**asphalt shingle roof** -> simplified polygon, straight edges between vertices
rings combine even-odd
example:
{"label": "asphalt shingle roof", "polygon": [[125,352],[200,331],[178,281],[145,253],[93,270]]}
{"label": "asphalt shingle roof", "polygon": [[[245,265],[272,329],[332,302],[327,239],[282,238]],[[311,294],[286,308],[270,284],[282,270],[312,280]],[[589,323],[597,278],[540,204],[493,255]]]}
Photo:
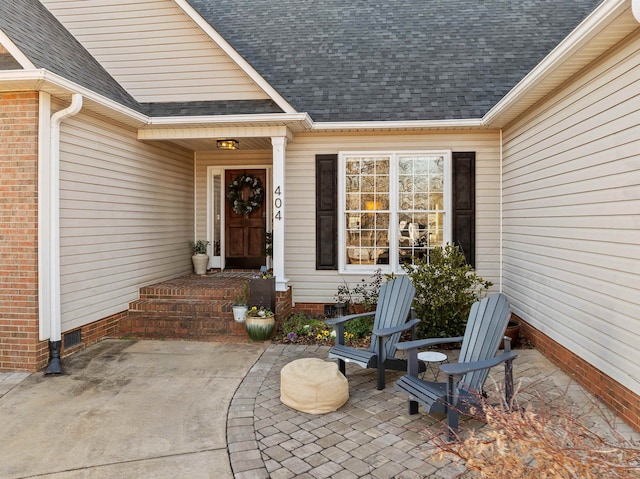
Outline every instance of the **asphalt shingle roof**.
{"label": "asphalt shingle roof", "polygon": [[186,102],[160,103],[142,103],[141,108],[146,115],[153,116],[195,116],[206,115],[255,114],[282,113],[283,111],[276,103],[271,100],[235,100],[231,101]]}
{"label": "asphalt shingle roof", "polygon": [[187,0],[296,110],[308,112],[315,121],[400,120],[423,120],[479,118],[493,106],[599,4],[602,0],[383,0],[323,0]]}
{"label": "asphalt shingle roof", "polygon": [[138,109],[138,104],[89,53],[38,0],[0,0],[0,27],[36,67],[46,69],[92,90],[128,107]]}
{"label": "asphalt shingle roof", "polygon": [[[309,0],[187,0],[297,111],[308,112],[315,121],[433,120],[479,118],[491,108],[603,0],[384,0],[326,0],[321,3]],[[270,113],[282,111],[271,101],[156,103],[138,104],[38,0],[0,0],[0,27],[38,68],[45,68],[133,109],[153,116]]]}

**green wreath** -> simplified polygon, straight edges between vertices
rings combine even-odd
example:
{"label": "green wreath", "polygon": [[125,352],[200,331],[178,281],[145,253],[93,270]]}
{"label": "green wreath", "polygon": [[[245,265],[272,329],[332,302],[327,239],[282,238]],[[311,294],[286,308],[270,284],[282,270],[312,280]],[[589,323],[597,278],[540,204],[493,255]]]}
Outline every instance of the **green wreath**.
{"label": "green wreath", "polygon": [[[227,196],[232,205],[232,209],[238,214],[242,215],[246,215],[251,213],[255,210],[260,208],[264,199],[264,189],[260,179],[251,175],[242,174],[237,176],[228,186],[228,192]],[[251,191],[247,200],[243,200],[241,194],[243,189],[248,187]]]}

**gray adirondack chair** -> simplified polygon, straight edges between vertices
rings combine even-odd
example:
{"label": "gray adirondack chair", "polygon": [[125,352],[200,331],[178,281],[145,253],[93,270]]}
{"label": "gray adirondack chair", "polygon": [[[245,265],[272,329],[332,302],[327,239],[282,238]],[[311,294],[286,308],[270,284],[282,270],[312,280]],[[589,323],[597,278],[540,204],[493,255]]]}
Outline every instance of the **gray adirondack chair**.
{"label": "gray adirondack chair", "polygon": [[[503,294],[494,294],[472,305],[464,336],[449,338],[436,338],[398,343],[397,349],[406,351],[408,358],[407,374],[401,377],[393,388],[409,396],[409,414],[417,414],[418,404],[422,405],[428,413],[447,413],[448,439],[452,441],[458,429],[458,413],[470,414],[471,408],[479,406],[479,396],[484,395],[483,388],[490,368],[505,363],[505,397],[507,406],[511,404],[513,392],[512,361],[518,354],[510,350],[510,339],[505,337],[504,353],[496,355],[511,313],[506,298]],[[433,382],[420,379],[419,370],[418,349],[434,345],[455,342],[462,342],[458,363],[441,364],[439,369],[447,375],[447,382]]]}
{"label": "gray adirondack chair", "polygon": [[[396,346],[403,331],[412,330],[415,338],[415,328],[420,319],[408,319],[411,311],[411,304],[416,290],[407,276],[399,276],[389,281],[381,286],[376,309],[372,312],[348,315],[327,320],[326,324],[332,326],[336,333],[335,344],[329,352],[328,358],[339,359],[339,370],[346,375],[345,362],[355,363],[363,368],[377,368],[377,390],[385,389],[385,369],[406,370],[407,366],[406,360],[395,358]],[[348,321],[356,318],[375,315],[371,343],[368,350],[345,346],[344,335],[344,325]]]}

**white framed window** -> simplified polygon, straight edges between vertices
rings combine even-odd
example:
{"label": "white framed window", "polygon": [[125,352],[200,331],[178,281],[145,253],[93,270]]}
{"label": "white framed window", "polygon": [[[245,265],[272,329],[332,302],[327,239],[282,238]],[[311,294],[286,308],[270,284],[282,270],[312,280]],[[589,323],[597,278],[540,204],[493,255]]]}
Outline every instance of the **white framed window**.
{"label": "white framed window", "polygon": [[371,273],[379,268],[386,272],[402,273],[401,263],[412,263],[413,258],[428,255],[429,249],[451,241],[451,152],[447,150],[432,151],[386,152],[339,152],[339,261],[341,273]]}

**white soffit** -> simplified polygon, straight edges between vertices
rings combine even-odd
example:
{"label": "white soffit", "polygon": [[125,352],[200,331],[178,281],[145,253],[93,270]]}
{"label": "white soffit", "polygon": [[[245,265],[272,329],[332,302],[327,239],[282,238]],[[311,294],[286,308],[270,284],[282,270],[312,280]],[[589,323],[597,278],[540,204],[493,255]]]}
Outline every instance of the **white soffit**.
{"label": "white soffit", "polygon": [[555,89],[626,37],[639,28],[632,14],[629,0],[606,0],[577,27],[526,76],[483,117],[483,124],[501,129],[526,111],[547,95],[551,94]]}

